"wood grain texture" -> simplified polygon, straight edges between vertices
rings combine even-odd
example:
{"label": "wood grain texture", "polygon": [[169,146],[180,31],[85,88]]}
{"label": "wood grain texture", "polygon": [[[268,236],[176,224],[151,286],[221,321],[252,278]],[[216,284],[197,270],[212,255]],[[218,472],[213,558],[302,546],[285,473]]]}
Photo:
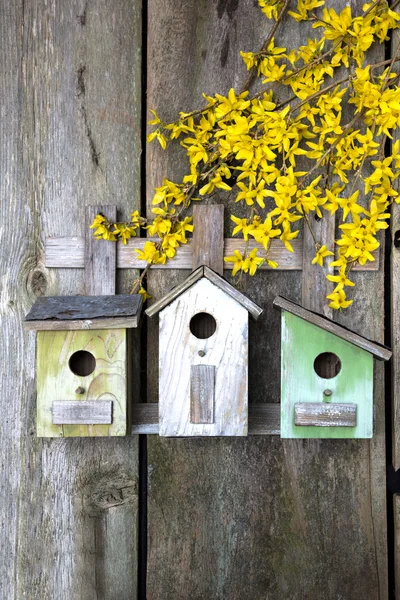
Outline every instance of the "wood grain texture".
{"label": "wood grain texture", "polygon": [[215,366],[207,365],[191,365],[190,390],[190,422],[197,424],[210,424],[214,423],[215,380]]}
{"label": "wood grain texture", "polygon": [[86,319],[63,321],[52,320],[40,321],[24,321],[24,329],[28,331],[69,331],[92,330],[104,330],[137,328],[139,324],[140,315],[133,317],[125,317]]}
{"label": "wood grain texture", "polygon": [[64,400],[62,401],[53,401],[52,406],[52,420],[53,424],[63,425],[68,424],[90,425],[97,424],[112,424],[112,411],[113,403],[111,400],[107,401],[70,401]]}
{"label": "wood grain texture", "polygon": [[295,420],[295,426],[306,426],[343,427],[355,427],[357,423],[357,404],[329,403],[296,403],[294,408]]}
{"label": "wood grain texture", "polygon": [[136,316],[140,309],[142,302],[140,294],[122,294],[111,296],[92,296],[44,297],[38,298],[26,317],[26,321],[39,321],[55,319],[61,321],[67,321],[79,319],[98,319],[104,317],[129,317]]}
{"label": "wood grain texture", "polygon": [[[373,356],[367,352],[340,338],[290,313],[282,311],[282,360],[281,383],[281,437],[286,438],[371,438],[373,433]],[[295,405],[302,402],[321,404],[326,398],[324,393],[328,388],[331,392],[330,403],[357,404],[357,422],[355,428],[343,427],[305,426],[295,422]],[[340,370],[334,377],[324,378],[318,375],[315,369],[316,358],[326,352],[332,353],[340,359]]]}
{"label": "wood grain texture", "polygon": [[[173,440],[149,437],[149,524],[148,599],[171,598],[185,600],[189,597],[241,600],[260,598],[294,600],[302,599],[365,598],[387,600],[386,532],[383,367],[380,362],[376,367],[375,397],[377,416],[375,437],[371,441],[337,440],[281,440],[276,436],[256,436],[245,439]],[[255,3],[249,0],[223,2],[151,0],[149,4],[148,67],[148,104],[166,120],[174,120],[179,110],[189,111],[202,106],[201,93],[227,93],[231,85],[238,91],[247,77],[238,50],[249,51],[261,48],[269,28]],[[243,291],[266,310],[258,321],[249,323],[249,401],[280,402],[280,314],[271,307],[274,297],[279,294],[301,303],[300,272],[264,271],[253,278],[244,278]],[[339,317],[339,321],[363,335],[382,343],[383,319],[383,272],[353,273],[357,284],[355,307]],[[185,173],[181,150],[176,147],[164,153],[154,144],[147,148],[149,212],[154,187],[161,185],[163,175],[179,182]],[[155,299],[160,298],[173,283],[183,280],[186,273],[158,270],[150,274],[149,287]],[[274,41],[291,49],[305,43],[304,25],[286,21]],[[149,319],[148,367],[156,379],[149,381],[149,398],[156,399],[157,323]],[[340,11],[345,5],[344,1],[335,1],[329,5]],[[352,9],[359,14],[362,4],[351,2]],[[226,222],[225,237],[231,235]],[[372,55],[371,62],[381,58]]]}
{"label": "wood grain texture", "polygon": [[[248,406],[249,414],[248,435],[280,435],[280,408],[279,404],[265,403],[253,403]],[[132,434],[159,434],[159,414],[158,403],[133,404]]]}
{"label": "wood grain texture", "polygon": [[[392,245],[391,250],[391,265],[390,269],[391,283],[391,344],[393,352],[392,365],[392,458],[393,466],[396,471],[400,468],[400,205],[394,202],[391,208],[391,220],[390,224]],[[393,35],[393,48],[397,47],[400,40],[400,34],[396,31]],[[393,142],[400,140],[400,133],[395,131]],[[398,192],[400,188],[398,181],[393,185]],[[400,578],[397,580],[400,591]],[[400,561],[400,554],[396,560]],[[400,525],[397,521],[396,526]]]}
{"label": "wood grain texture", "polygon": [[[0,2],[0,222],[1,236],[0,255],[2,343],[0,349],[2,410],[6,413],[7,426],[1,428],[0,452],[4,485],[0,486],[0,507],[2,530],[0,537],[0,565],[1,597],[37,600],[129,600],[136,595],[137,439],[37,440],[36,435],[35,333],[23,332],[23,317],[39,295],[70,295],[84,293],[84,272],[71,269],[48,270],[44,261],[44,241],[47,236],[84,236],[85,204],[118,202],[121,219],[139,206],[139,161],[141,6],[132,0],[111,4],[102,0]],[[133,274],[127,271],[118,275],[117,291],[129,292]]]}
{"label": "wood grain texture", "polygon": [[200,266],[207,266],[220,275],[223,275],[224,263],[224,209],[223,205],[195,205],[193,209],[193,222],[194,228],[192,258],[192,271],[196,270]]}
{"label": "wood grain texture", "polygon": [[[202,278],[176,299],[160,313],[159,362],[160,379],[159,384],[159,405],[160,435],[169,437],[176,436],[246,436],[248,429],[248,398],[247,393],[248,371],[248,313],[242,306],[205,278]],[[213,367],[215,374],[213,389],[213,419],[205,421],[191,420],[192,399],[194,391],[192,384],[192,369],[194,365]],[[205,339],[196,338],[190,331],[190,322],[193,316],[201,312],[206,312],[216,320],[216,329],[213,335]]]}
{"label": "wood grain texture", "polygon": [[393,504],[394,526],[394,567],[395,589],[395,600],[399,600],[400,596],[400,494],[393,494]]}
{"label": "wood grain texture", "polygon": [[93,231],[90,227],[95,217],[100,214],[113,223],[117,221],[117,207],[114,205],[97,205],[95,206],[87,206],[85,213],[85,241],[84,250],[85,286],[87,295],[98,296],[102,296],[115,293],[116,281],[116,245],[111,243],[106,243],[94,237]]}
{"label": "wood grain texture", "polygon": [[[45,267],[62,268],[84,268],[84,239],[76,236],[69,237],[54,237],[45,239]],[[295,253],[288,252],[280,241],[272,240],[269,255],[271,260],[278,262],[278,267],[274,270],[265,263],[258,269],[269,271],[292,271],[301,270],[303,266],[303,253],[302,240],[295,239],[291,241]],[[145,242],[151,240],[157,241],[157,238],[137,238],[128,241],[125,245],[121,242],[116,242],[117,249],[117,269],[145,268],[147,263],[139,259],[135,249],[143,250]],[[188,243],[183,245],[178,249],[175,257],[164,264],[157,264],[152,266],[152,270],[159,270],[192,269],[193,257],[193,239],[188,239]],[[224,256],[231,256],[236,249],[243,253],[246,243],[241,238],[230,238],[224,237]],[[376,258],[375,262],[369,262],[364,265],[355,265],[353,271],[374,271],[379,270],[379,255],[376,251],[372,253]],[[255,248],[262,249],[262,245],[250,239],[248,247],[249,251]],[[225,262],[222,267],[226,271],[232,270],[234,264]],[[106,242],[110,244],[115,244],[115,242]]]}
{"label": "wood grain texture", "polygon": [[392,354],[391,350],[364,337],[353,332],[331,320],[286,299],[282,297],[277,297],[274,301],[274,307],[294,315],[305,321],[318,327],[323,330],[328,332],[372,354],[379,360],[390,360]]}
{"label": "wood grain texture", "polygon": [[[37,435],[41,437],[82,437],[121,436],[126,435],[127,425],[127,355],[126,332],[123,328],[118,330],[95,330],[86,332],[40,331],[37,335]],[[83,401],[102,401],[111,400],[113,404],[113,419],[111,425],[82,425],[77,427],[67,423],[57,424],[53,418],[53,402],[60,399],[74,401],[79,404]],[[86,376],[81,376],[73,372],[70,365],[70,359],[73,354],[82,350],[91,353],[95,360],[94,370]],[[85,390],[80,394],[75,393],[78,388]]]}
{"label": "wood grain texture", "polygon": [[228,296],[232,298],[236,302],[245,308],[255,320],[262,314],[263,309],[256,304],[246,296],[240,292],[224,279],[209,268],[205,266],[199,268],[188,276],[186,279],[175,286],[166,294],[146,310],[146,314],[150,317],[152,317],[166,307],[173,301],[181,295],[202,278],[211,282]]}

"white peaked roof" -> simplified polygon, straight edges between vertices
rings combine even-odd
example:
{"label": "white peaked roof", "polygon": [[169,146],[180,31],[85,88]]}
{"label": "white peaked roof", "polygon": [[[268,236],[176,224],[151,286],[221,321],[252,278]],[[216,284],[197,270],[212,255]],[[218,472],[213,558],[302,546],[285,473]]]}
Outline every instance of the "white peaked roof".
{"label": "white peaked roof", "polygon": [[222,277],[206,266],[201,266],[193,272],[181,283],[176,286],[162,298],[155,303],[145,311],[148,316],[151,317],[158,313],[203,277],[207,279],[245,308],[255,320],[263,313],[262,309],[234,287]]}

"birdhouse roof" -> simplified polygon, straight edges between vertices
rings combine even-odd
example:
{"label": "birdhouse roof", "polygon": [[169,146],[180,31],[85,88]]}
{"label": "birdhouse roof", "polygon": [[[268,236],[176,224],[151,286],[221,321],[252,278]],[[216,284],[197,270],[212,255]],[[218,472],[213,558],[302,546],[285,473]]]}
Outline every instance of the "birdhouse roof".
{"label": "birdhouse roof", "polygon": [[275,308],[288,312],[326,331],[335,335],[372,354],[379,360],[389,360],[392,355],[391,350],[385,346],[372,341],[346,328],[319,314],[309,310],[285,298],[279,296],[274,299],[273,304]]}
{"label": "birdhouse roof", "polygon": [[139,294],[127,295],[93,296],[42,297],[38,298],[25,319],[24,325],[27,330],[67,330],[133,328],[137,327],[142,306],[142,298]]}
{"label": "birdhouse roof", "polygon": [[190,275],[181,283],[176,286],[162,298],[146,310],[146,314],[150,317],[154,316],[187,290],[199,280],[204,277],[215,285],[245,308],[255,320],[263,313],[263,309],[258,306],[247,297],[235,288],[227,281],[207,266],[201,266]]}

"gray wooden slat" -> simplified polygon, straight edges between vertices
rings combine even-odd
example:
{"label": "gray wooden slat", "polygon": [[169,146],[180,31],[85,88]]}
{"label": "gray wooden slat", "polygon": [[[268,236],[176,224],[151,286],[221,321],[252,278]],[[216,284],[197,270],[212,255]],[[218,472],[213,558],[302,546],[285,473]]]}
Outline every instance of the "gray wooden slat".
{"label": "gray wooden slat", "polygon": [[357,404],[323,403],[295,403],[295,425],[300,426],[351,427],[355,427],[357,423]]}
{"label": "gray wooden slat", "polygon": [[192,270],[194,271],[201,266],[207,266],[217,273],[223,276],[224,264],[224,236],[223,232],[224,226],[224,209],[223,205],[195,205],[193,211],[193,222],[194,228],[192,258]]}
{"label": "gray wooden slat", "polygon": [[198,424],[205,423],[214,424],[214,402],[215,380],[215,366],[209,365],[191,365],[190,393],[190,422]]}
{"label": "gray wooden slat", "polygon": [[[84,241],[82,237],[67,237],[49,238],[45,239],[45,266],[55,268],[84,268]],[[278,268],[272,269],[264,262],[258,269],[269,271],[303,270],[303,255],[302,240],[294,239],[291,243],[294,249],[293,253],[288,252],[280,241],[272,240],[269,255],[270,260],[278,262]],[[149,239],[157,241],[157,238],[135,238],[124,245],[122,242],[117,242],[117,269],[145,268],[147,263],[139,259],[135,249],[143,250],[144,245]],[[189,239],[187,243],[179,248],[175,257],[164,264],[157,264],[152,266],[152,270],[192,269],[193,255],[193,240]],[[224,238],[224,256],[232,256],[235,250],[244,251],[245,243],[241,238]],[[369,262],[364,265],[355,265],[353,271],[379,271],[379,254],[374,250],[375,262]],[[248,246],[249,251],[257,248],[261,251],[263,246],[250,238]],[[234,264],[225,262],[222,268],[226,271],[232,270]],[[111,245],[116,242],[106,242]]]}
{"label": "gray wooden slat", "polygon": [[[137,438],[45,440],[36,438],[35,333],[23,332],[23,319],[37,296],[84,294],[84,270],[47,268],[44,259],[45,237],[85,236],[85,203],[111,204],[115,195],[121,215],[127,217],[131,211],[140,208],[140,154],[141,38],[141,3],[133,0],[110,3],[103,0],[39,1],[21,2],[0,2],[0,219],[2,234],[0,248],[1,284],[0,305],[2,336],[0,363],[11,366],[1,373],[2,405],[8,425],[1,428],[0,461],[5,485],[0,486],[1,553],[0,572],[2,599],[68,600],[130,600],[137,596],[137,512],[138,500]],[[118,291],[129,292],[134,273],[127,271],[118,274]]]}
{"label": "gray wooden slat", "polygon": [[[258,436],[269,435],[280,435],[280,405],[276,403],[256,403],[249,405],[249,424],[248,435],[254,435]],[[133,404],[132,430],[132,434],[154,434],[158,435],[159,431],[158,403],[145,403],[141,404]]]}
{"label": "gray wooden slat", "polygon": [[52,418],[53,424],[104,424],[112,424],[112,401],[78,401],[53,401],[52,410]]}
{"label": "gray wooden slat", "polygon": [[132,317],[104,318],[73,320],[64,321],[60,320],[30,321],[24,321],[24,329],[30,331],[46,330],[51,331],[76,331],[88,329],[98,330],[111,329],[138,328],[140,315]]}
{"label": "gray wooden slat", "polygon": [[[85,252],[84,256],[85,282],[87,295],[102,296],[115,293],[116,279],[116,245],[113,243],[105,243],[104,240],[99,240],[94,238],[93,231],[90,226],[97,214],[101,214],[113,223],[117,221],[117,207],[112,205],[86,206],[85,233]],[[98,268],[101,264],[101,275]]]}
{"label": "gray wooden slat", "polygon": [[380,344],[374,342],[324,317],[282,297],[277,297],[274,301],[274,307],[291,313],[306,321],[323,329],[371,353],[379,360],[389,360],[392,355],[391,350]]}

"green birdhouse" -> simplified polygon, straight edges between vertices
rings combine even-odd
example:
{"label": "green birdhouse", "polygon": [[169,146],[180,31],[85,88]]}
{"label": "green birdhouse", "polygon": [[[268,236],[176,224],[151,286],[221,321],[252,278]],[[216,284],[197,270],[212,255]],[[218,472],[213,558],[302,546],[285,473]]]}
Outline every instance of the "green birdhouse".
{"label": "green birdhouse", "polygon": [[384,346],[371,341],[324,317],[281,297],[274,299],[274,307],[282,311],[281,355],[281,438],[371,438],[373,434],[373,385],[374,357],[380,360],[389,360],[392,352]]}
{"label": "green birdhouse", "polygon": [[37,300],[25,320],[25,329],[37,331],[37,436],[42,437],[78,437],[123,436],[128,432],[130,390],[134,384],[138,385],[138,373],[133,373],[131,351],[132,343],[131,329],[138,327],[142,301],[140,295],[116,295],[112,296],[97,296],[43,297]]}

